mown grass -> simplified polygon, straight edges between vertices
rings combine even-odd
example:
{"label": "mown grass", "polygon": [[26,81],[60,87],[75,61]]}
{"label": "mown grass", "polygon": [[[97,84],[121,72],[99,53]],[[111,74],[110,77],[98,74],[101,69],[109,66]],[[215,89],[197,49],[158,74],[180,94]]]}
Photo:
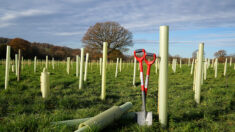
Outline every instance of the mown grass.
{"label": "mown grass", "polygon": [[[133,108],[129,111],[141,111],[141,97],[139,75],[137,70],[136,83],[136,87],[132,87],[133,66],[128,64],[124,64],[122,71],[118,73],[118,77],[115,79],[115,64],[109,64],[107,71],[107,99],[104,101],[100,100],[101,88],[101,76],[99,72],[99,67],[95,63],[89,66],[87,82],[84,83],[83,89],[79,90],[78,85],[79,78],[75,77],[75,63],[71,69],[70,76],[66,72],[66,64],[55,65],[55,70],[49,67],[51,87],[51,96],[47,99],[42,99],[40,89],[40,73],[44,65],[39,64],[36,74],[33,71],[33,65],[29,65],[25,64],[22,72],[21,81],[17,83],[15,73],[10,72],[10,80],[8,89],[4,91],[4,81],[5,69],[4,65],[0,65],[0,132],[7,131],[11,132],[18,131],[28,131],[32,132],[39,131],[72,131],[76,130],[78,126],[53,126],[49,122],[57,121],[81,118],[91,117],[109,108],[114,105],[120,105],[128,101],[133,102]],[[223,65],[220,64],[218,70],[218,76],[215,80],[213,68],[209,68],[207,78],[202,86],[201,97],[201,104],[197,105],[194,100],[194,93],[192,89],[193,81],[193,77],[190,73],[190,67],[184,64],[180,70],[179,66],[174,74],[169,65],[169,75],[168,102],[169,100],[168,116],[169,124],[167,128],[163,129],[159,126],[157,110],[158,95],[157,91],[158,85],[158,74],[154,73],[156,67],[152,67],[147,98],[147,110],[153,112],[153,125],[150,127],[140,127],[134,122],[122,121],[118,121],[107,127],[104,131],[120,131],[124,132],[129,131],[235,131],[235,70],[228,65],[227,76],[223,77]]]}

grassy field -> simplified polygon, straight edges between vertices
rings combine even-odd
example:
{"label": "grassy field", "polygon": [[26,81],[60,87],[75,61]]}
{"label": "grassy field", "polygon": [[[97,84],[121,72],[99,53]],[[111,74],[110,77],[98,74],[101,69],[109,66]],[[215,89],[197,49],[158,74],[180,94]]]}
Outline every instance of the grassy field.
{"label": "grassy field", "polygon": [[[120,105],[128,101],[133,102],[133,108],[129,111],[141,111],[141,96],[139,76],[139,72],[137,71],[136,81],[137,87],[132,87],[133,66],[128,64],[124,64],[122,71],[118,73],[118,77],[115,79],[115,64],[108,65],[107,82],[107,98],[104,102],[100,100],[101,86],[101,76],[99,73],[99,67],[95,64],[89,66],[87,82],[84,83],[84,89],[78,90],[79,79],[75,77],[75,62],[71,70],[70,75],[66,75],[66,64],[55,65],[55,70],[49,67],[51,87],[51,96],[47,99],[42,99],[40,89],[40,74],[43,67],[38,65],[37,73],[33,73],[33,65],[29,65],[25,64],[22,73],[22,78],[20,82],[16,81],[15,73],[10,72],[10,80],[8,89],[4,90],[5,65],[0,65],[0,132],[28,131],[32,132],[41,131],[72,131],[76,130],[78,126],[68,127],[70,126],[55,126],[50,124],[50,122],[57,121],[81,118],[91,117],[109,108],[114,105]],[[116,122],[105,129],[104,131],[147,131],[211,131],[235,131],[235,71],[233,67],[228,66],[226,78],[223,75],[223,65],[220,63],[218,70],[218,78],[214,79],[214,72],[212,68],[208,69],[207,79],[202,86],[201,97],[201,104],[197,105],[194,100],[194,93],[192,89],[193,83],[193,77],[190,73],[190,67],[183,65],[181,69],[178,66],[175,74],[169,66],[169,105],[168,116],[169,124],[166,129],[162,129],[159,124],[157,111],[158,93],[158,74],[154,73],[156,67],[152,66],[147,99],[147,111],[153,111],[153,125],[150,127],[140,127],[135,122],[121,121]]]}

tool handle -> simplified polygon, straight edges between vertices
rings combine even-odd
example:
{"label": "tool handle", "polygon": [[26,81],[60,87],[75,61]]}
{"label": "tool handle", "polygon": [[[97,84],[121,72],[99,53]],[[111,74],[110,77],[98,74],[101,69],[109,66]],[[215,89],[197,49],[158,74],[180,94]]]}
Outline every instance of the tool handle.
{"label": "tool handle", "polygon": [[150,57],[155,55],[153,54],[155,53],[146,53],[146,56],[150,56]]}
{"label": "tool handle", "polygon": [[145,49],[138,49],[134,51],[137,53],[145,52],[143,50]]}
{"label": "tool handle", "polygon": [[[154,53],[145,53],[145,58],[144,58],[147,65],[151,65],[155,62],[156,58],[156,54]],[[146,56],[151,57],[152,55],[153,59],[152,61],[148,61],[146,58]]]}
{"label": "tool handle", "polygon": [[[145,60],[145,61],[147,65],[147,70],[145,84],[145,89],[144,90],[146,95],[147,95],[148,85],[150,75],[151,65],[155,62],[156,58],[156,54],[152,53],[146,53]],[[152,61],[148,61],[146,58],[146,56],[151,57],[153,57],[153,60]]]}
{"label": "tool handle", "polygon": [[[139,63],[143,61],[145,57],[146,53],[145,55],[145,50],[143,49],[138,49],[134,51],[134,56]],[[143,56],[139,57],[136,56],[136,53],[140,53],[143,52],[144,53]]]}

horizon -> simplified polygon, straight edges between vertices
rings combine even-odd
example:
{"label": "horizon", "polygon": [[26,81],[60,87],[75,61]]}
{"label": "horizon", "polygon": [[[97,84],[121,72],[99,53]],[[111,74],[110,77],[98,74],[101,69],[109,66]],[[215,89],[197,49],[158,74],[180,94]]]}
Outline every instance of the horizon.
{"label": "horizon", "polygon": [[75,1],[77,0],[69,0],[49,1],[45,0],[37,1],[29,1],[25,0],[21,1],[13,0],[15,1],[1,1],[0,10],[0,37],[13,38],[19,37],[32,42],[49,43],[60,46],[64,46],[72,48],[82,48],[82,44],[81,40],[88,28],[98,22],[113,21],[120,23],[119,24],[133,33],[133,45],[127,53],[128,55],[132,55],[134,49],[144,48],[146,51],[150,52],[159,53],[159,46],[158,42],[159,38],[159,26],[164,25],[169,25],[169,53],[173,56],[178,55],[184,58],[192,57],[192,52],[198,49],[198,45],[201,41],[205,43],[205,58],[214,58],[214,53],[221,49],[227,51],[227,55],[235,54],[235,1],[230,0],[226,1],[216,1],[212,0],[206,1],[188,1],[184,0],[168,1],[156,1],[152,0],[144,1],[139,1],[123,0],[117,1],[113,0],[107,1],[85,0]]}

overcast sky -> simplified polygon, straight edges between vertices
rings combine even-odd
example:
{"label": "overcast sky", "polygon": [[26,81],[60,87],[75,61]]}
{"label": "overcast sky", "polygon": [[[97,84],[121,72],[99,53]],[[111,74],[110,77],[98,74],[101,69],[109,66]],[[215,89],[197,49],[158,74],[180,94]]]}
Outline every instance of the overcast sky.
{"label": "overcast sky", "polygon": [[127,54],[132,54],[133,50],[139,48],[144,48],[148,51],[158,53],[159,46],[158,42],[159,36],[159,26],[164,25],[169,25],[170,29],[170,55],[179,55],[183,57],[191,57],[193,51],[197,49],[199,42],[205,42],[205,47],[206,57],[213,57],[213,53],[223,48],[229,54],[235,53],[235,0],[149,0],[67,0],[0,0],[0,37],[7,37],[12,38],[19,37],[34,42],[45,42],[63,46],[67,46],[73,48],[81,48],[82,44],[81,39],[88,28],[97,22],[116,21],[133,33],[133,37],[134,45]]}

